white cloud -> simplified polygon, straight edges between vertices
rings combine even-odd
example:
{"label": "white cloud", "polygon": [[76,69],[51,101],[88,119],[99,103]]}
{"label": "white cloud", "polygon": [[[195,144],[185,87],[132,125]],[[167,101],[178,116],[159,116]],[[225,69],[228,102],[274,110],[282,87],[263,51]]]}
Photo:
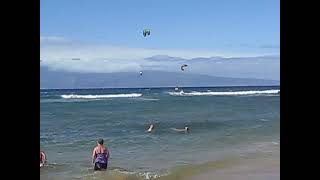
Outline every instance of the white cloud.
{"label": "white cloud", "polygon": [[[278,72],[280,68],[279,62],[275,62],[264,60],[265,64],[260,62],[261,58],[249,58],[245,61],[237,62],[242,57],[250,57],[257,56],[257,54],[235,54],[223,52],[206,51],[184,50],[147,49],[141,48],[135,48],[115,46],[100,44],[95,44],[76,42],[68,40],[62,37],[40,37],[40,44],[41,42],[40,53],[41,65],[49,67],[50,69],[77,72],[113,73],[114,72],[137,72],[141,70],[155,70],[179,72],[181,63],[186,62],[192,64],[188,71],[192,73],[224,76],[228,76],[228,73],[235,77],[244,73],[240,71],[247,71],[252,72],[253,77],[256,75],[262,76],[269,74],[265,76],[271,77],[271,73]],[[184,58],[179,60],[171,59],[164,61],[160,59],[155,60],[145,59],[157,55],[168,55],[168,56]],[[200,57],[206,58],[211,57],[216,57],[219,56],[221,57],[215,61],[210,60],[198,61],[189,59]],[[71,58],[80,58],[80,60],[75,61]],[[267,69],[268,63],[272,69]],[[233,59],[229,57],[238,57]],[[270,58],[274,60],[279,58]]]}
{"label": "white cloud", "polygon": [[54,36],[47,36],[43,37],[45,36],[40,36],[40,44],[51,43],[56,43],[71,42],[66,39],[62,37]]}
{"label": "white cloud", "polygon": [[256,56],[257,54],[240,53],[236,54],[232,53],[217,51],[211,51],[189,50],[177,50],[155,49],[133,48],[128,47],[114,46],[99,44],[93,44],[70,41],[62,37],[57,37],[53,36],[51,37],[40,37],[41,51],[41,55],[43,59],[48,59],[71,58],[76,56],[80,56],[83,58],[106,58],[127,59],[144,58],[156,55],[164,55],[180,57],[184,58],[207,57],[216,56],[231,57],[238,56],[236,57],[245,56]]}

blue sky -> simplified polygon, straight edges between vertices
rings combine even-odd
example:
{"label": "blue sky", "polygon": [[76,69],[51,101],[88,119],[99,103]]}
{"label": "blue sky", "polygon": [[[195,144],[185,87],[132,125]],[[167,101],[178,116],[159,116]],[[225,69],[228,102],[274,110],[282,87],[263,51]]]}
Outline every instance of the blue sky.
{"label": "blue sky", "polygon": [[[261,53],[279,53],[278,49],[280,42],[280,4],[279,0],[260,0],[256,1],[250,0],[164,0],[159,1],[147,0],[119,0],[115,1],[99,0],[41,0],[41,36],[57,36],[79,41],[102,43],[132,47],[147,48],[170,49],[213,50],[247,51]],[[150,37],[146,38],[142,38],[142,30],[149,27],[152,31]]]}
{"label": "blue sky", "polygon": [[[279,0],[182,0],[135,0],[118,0],[114,1],[100,0],[40,0],[40,58],[44,61],[40,64],[56,69],[73,70],[88,72],[113,72],[133,70],[138,71],[145,67],[155,65],[162,68],[157,70],[168,70],[167,61],[154,63],[144,59],[152,56],[161,55],[166,55],[188,59],[200,57],[209,57],[220,56],[225,58],[250,57],[257,57],[244,61],[233,60],[232,63],[225,61],[219,62],[219,69],[225,73],[219,73],[209,70],[218,67],[215,61],[211,65],[195,63],[194,73],[203,73],[202,69],[206,67],[208,75],[220,75],[232,77],[236,76],[247,77],[256,77],[270,79],[279,79],[280,62],[280,4]],[[151,29],[151,36],[144,38],[141,33],[145,27]],[[271,60],[258,60],[265,55],[277,55]],[[62,60],[80,57],[81,61],[71,62]],[[110,59],[102,61],[100,59]],[[252,66],[248,64],[258,64]]]}

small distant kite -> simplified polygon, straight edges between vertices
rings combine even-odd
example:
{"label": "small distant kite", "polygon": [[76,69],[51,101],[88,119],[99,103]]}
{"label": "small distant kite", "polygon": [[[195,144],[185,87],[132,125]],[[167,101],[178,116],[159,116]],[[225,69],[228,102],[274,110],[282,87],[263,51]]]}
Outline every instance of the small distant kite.
{"label": "small distant kite", "polygon": [[189,65],[185,64],[181,66],[181,70],[184,71],[186,67],[189,67],[187,66]]}
{"label": "small distant kite", "polygon": [[141,77],[143,73],[143,72],[141,70],[139,73]]}

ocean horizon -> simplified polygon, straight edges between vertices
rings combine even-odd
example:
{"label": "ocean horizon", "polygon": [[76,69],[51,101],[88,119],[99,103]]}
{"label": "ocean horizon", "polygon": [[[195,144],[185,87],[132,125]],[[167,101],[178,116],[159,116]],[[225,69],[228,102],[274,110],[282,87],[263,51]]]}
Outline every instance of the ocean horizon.
{"label": "ocean horizon", "polygon": [[279,85],[232,85],[228,86],[224,85],[218,86],[163,86],[139,87],[96,87],[78,88],[40,88],[40,90],[73,90],[90,89],[144,89],[157,88],[161,89],[170,88],[174,88],[178,87],[179,89],[186,88],[222,88],[245,87],[280,87],[280,83]]}

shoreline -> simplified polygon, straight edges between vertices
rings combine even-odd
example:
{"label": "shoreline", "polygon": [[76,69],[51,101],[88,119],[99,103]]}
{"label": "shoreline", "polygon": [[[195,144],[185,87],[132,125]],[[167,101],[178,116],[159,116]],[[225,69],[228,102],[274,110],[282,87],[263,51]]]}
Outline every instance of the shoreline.
{"label": "shoreline", "polygon": [[[83,169],[82,172],[73,174],[65,174],[66,172],[61,172],[57,169],[64,168],[58,166],[52,167],[57,170],[56,175],[47,176],[43,174],[40,175],[41,179],[54,179],[58,178],[69,179],[95,179],[126,180],[207,180],[211,179],[226,180],[280,180],[280,146],[278,145],[259,151],[243,153],[225,156],[218,160],[210,161],[199,164],[190,164],[174,167],[162,172],[140,172],[128,171],[125,169],[113,167],[110,168],[106,171],[94,171],[88,167]],[[42,169],[42,171],[51,171],[47,169]]]}

